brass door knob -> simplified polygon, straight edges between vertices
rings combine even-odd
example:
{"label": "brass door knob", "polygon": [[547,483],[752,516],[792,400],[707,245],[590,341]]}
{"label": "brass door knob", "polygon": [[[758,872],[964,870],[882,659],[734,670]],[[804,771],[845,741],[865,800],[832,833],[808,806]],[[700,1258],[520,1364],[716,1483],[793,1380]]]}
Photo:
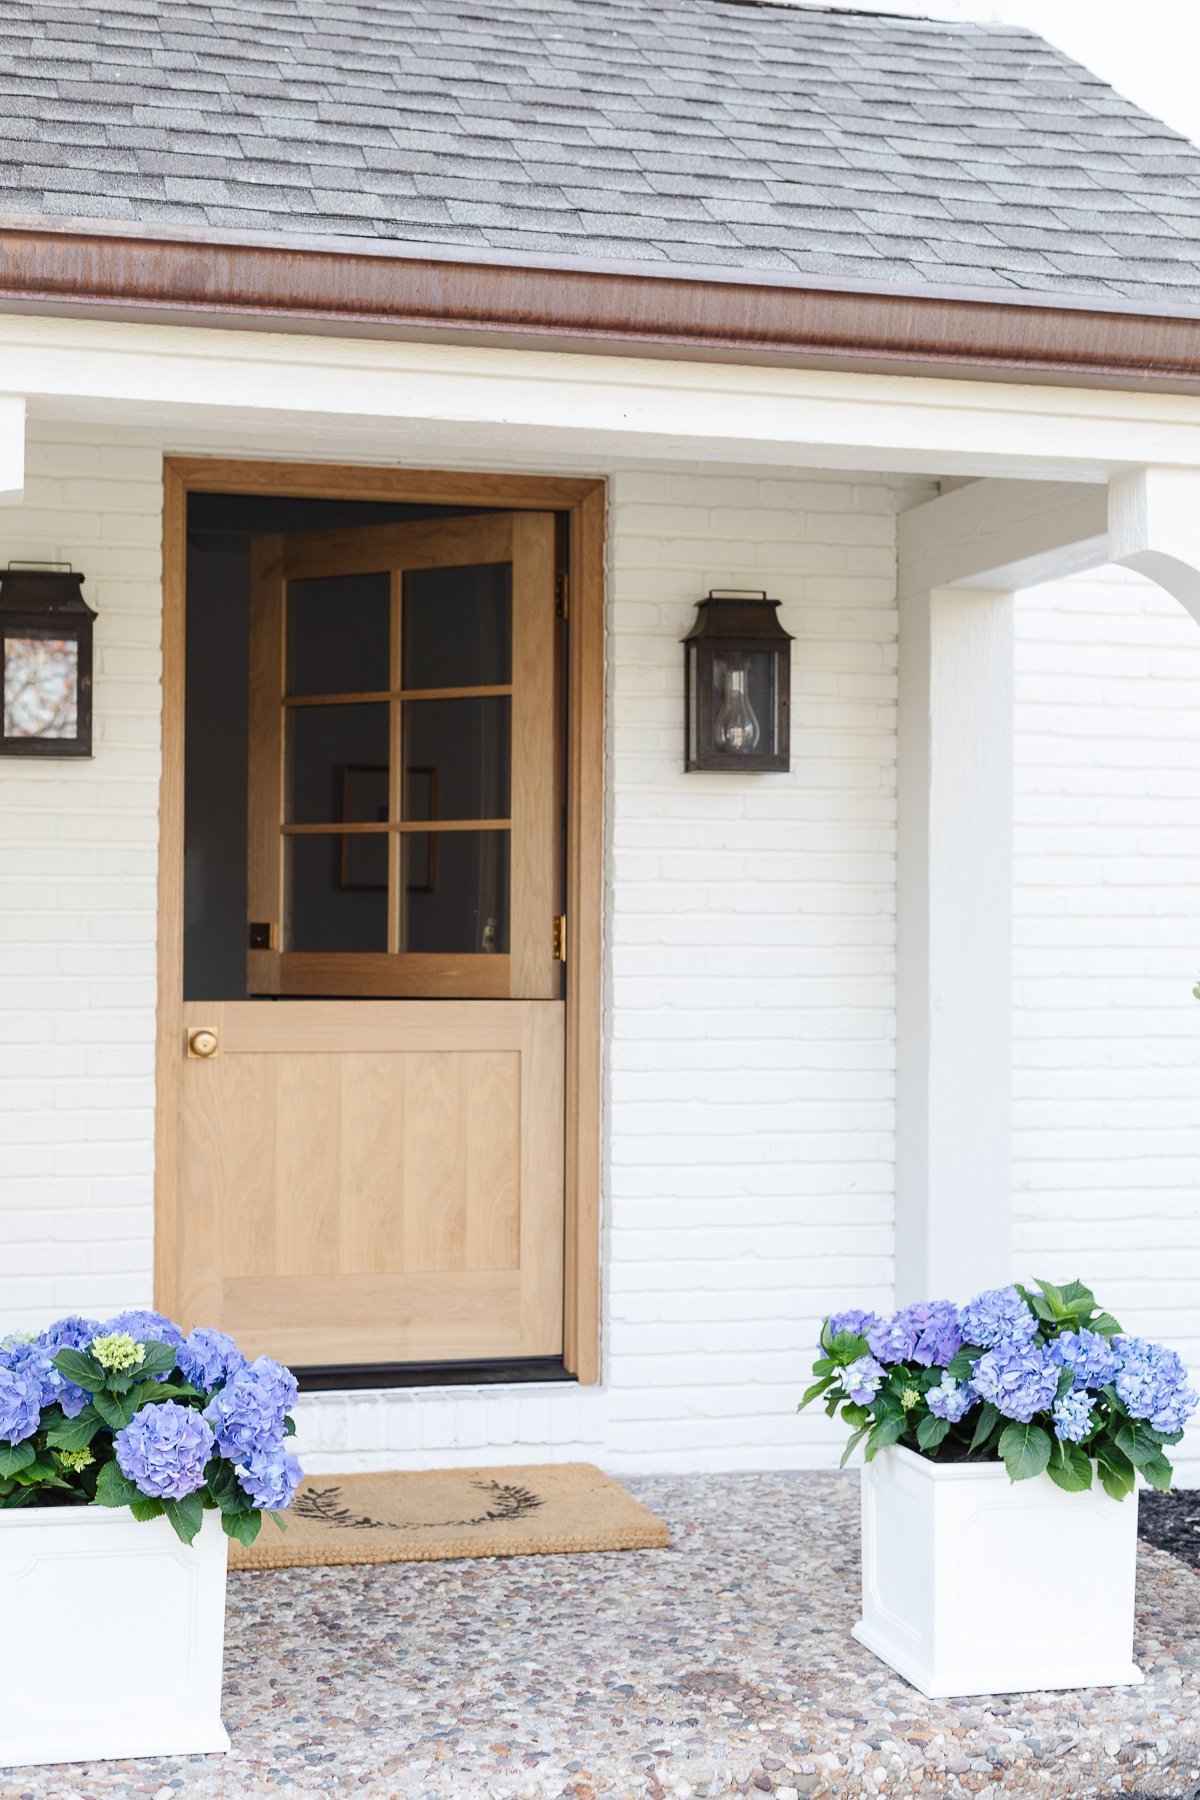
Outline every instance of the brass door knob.
{"label": "brass door knob", "polygon": [[197,1028],[188,1032],[187,1043],[187,1056],[193,1059],[209,1059],[217,1053],[219,1046],[217,1033],[209,1028]]}

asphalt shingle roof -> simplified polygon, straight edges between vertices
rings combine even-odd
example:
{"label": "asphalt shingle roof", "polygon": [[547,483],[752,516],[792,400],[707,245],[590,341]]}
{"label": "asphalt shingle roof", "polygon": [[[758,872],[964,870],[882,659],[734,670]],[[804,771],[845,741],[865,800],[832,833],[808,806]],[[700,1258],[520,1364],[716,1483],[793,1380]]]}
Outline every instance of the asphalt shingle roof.
{"label": "asphalt shingle roof", "polygon": [[945,289],[971,288],[1200,305],[1200,152],[1034,35],[1020,29],[711,0],[224,0],[0,0],[0,213],[142,222],[148,226],[352,238],[610,261],[700,266]]}

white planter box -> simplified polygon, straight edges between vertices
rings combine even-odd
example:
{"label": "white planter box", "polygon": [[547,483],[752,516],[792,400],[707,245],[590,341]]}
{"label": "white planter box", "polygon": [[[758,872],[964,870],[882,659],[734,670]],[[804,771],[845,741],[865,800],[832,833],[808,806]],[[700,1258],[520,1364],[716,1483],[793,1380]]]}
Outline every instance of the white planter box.
{"label": "white planter box", "polygon": [[1046,1475],[1012,1485],[1003,1464],[936,1464],[902,1447],[890,1447],[862,1470],[862,1616],[852,1635],[929,1697],[1131,1684],[1144,1680],[1132,1657],[1137,1511],[1137,1493],[1115,1503],[1098,1486],[1077,1495],[1061,1491]]}
{"label": "white planter box", "polygon": [[0,1766],[227,1751],[230,1745],[220,1714],[228,1542],[216,1511],[206,1511],[202,1529],[191,1546],[181,1544],[165,1517],[140,1523],[124,1510],[91,1506],[0,1510]]}

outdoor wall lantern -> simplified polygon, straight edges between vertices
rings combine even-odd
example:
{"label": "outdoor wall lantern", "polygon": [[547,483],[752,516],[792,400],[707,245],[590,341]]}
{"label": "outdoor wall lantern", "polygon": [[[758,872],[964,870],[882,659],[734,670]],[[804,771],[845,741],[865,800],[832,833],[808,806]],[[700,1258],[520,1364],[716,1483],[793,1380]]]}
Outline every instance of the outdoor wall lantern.
{"label": "outdoor wall lantern", "polygon": [[3,710],[0,756],[90,757],[92,753],[92,633],[95,614],[80,594],[84,575],[72,571],[69,564],[31,565],[10,564],[0,575],[0,630],[2,645]]}
{"label": "outdoor wall lantern", "polygon": [[697,620],[685,642],[686,769],[756,772],[787,771],[790,766],[790,634],[784,630],[777,616],[780,603],[760,591],[714,590],[698,605]]}

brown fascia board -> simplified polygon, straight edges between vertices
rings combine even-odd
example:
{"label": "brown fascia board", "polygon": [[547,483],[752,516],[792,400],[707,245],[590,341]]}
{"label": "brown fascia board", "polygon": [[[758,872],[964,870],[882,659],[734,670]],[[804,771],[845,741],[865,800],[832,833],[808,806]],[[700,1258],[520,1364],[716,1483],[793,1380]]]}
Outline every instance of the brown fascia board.
{"label": "brown fascia board", "polygon": [[978,290],[934,290],[721,270],[513,257],[451,248],[367,243],[360,240],[274,239],[144,228],[117,223],[0,217],[0,311],[307,331],[736,361],[1195,392],[1200,388],[1200,308]]}

